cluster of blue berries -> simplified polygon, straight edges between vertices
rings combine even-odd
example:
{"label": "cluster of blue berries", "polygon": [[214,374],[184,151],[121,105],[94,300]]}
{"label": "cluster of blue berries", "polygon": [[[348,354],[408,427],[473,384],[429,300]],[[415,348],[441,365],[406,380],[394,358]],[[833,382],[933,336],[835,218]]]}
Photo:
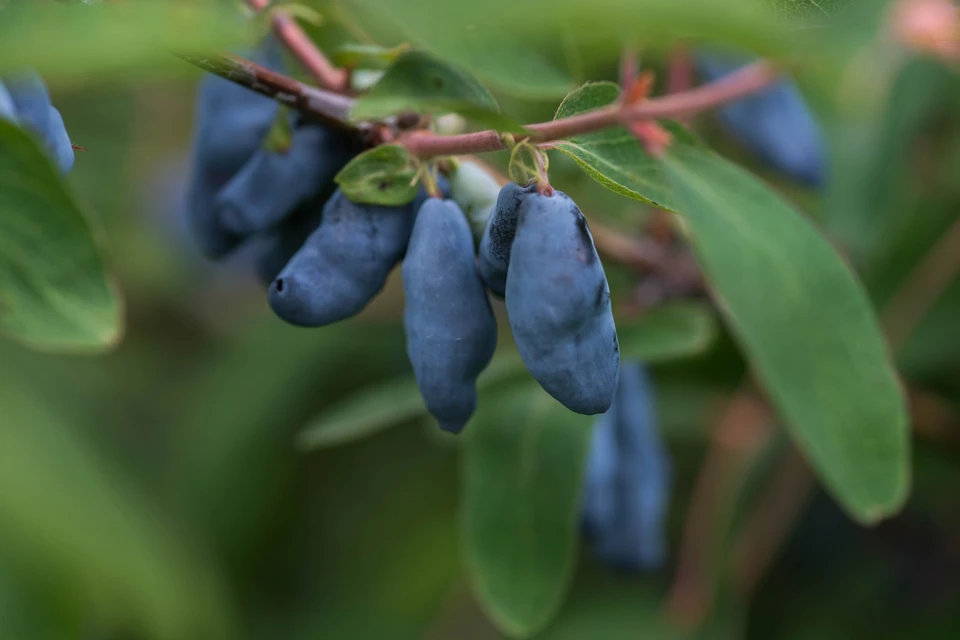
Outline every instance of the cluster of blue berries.
{"label": "cluster of blue berries", "polygon": [[33,72],[23,72],[0,78],[0,118],[24,128],[38,139],[48,155],[62,174],[68,174],[74,165],[74,149],[66,130],[60,112],[53,106],[47,89],[41,77]]}
{"label": "cluster of blue berries", "polygon": [[[460,432],[476,409],[476,378],[491,360],[497,343],[497,327],[486,289],[505,299],[511,327],[523,362],[547,392],[573,411],[593,415],[608,410],[616,391],[619,372],[619,349],[607,281],[585,218],[570,198],[560,192],[538,193],[535,187],[504,186],[489,216],[478,262],[470,220],[454,199],[428,197],[425,192],[403,207],[353,203],[334,185],[334,177],[358,150],[352,140],[319,124],[291,119],[292,145],[282,152],[264,147],[263,141],[278,115],[274,102],[214,76],[201,86],[189,208],[193,228],[207,255],[220,258],[251,238],[273,238],[261,255],[261,274],[269,284],[269,305],[280,318],[299,326],[322,327],[357,315],[382,289],[391,271],[402,261],[408,353],[425,403],[445,431]],[[280,65],[276,42],[270,38],[252,56],[257,62],[276,69]],[[440,191],[450,191],[445,180]]]}

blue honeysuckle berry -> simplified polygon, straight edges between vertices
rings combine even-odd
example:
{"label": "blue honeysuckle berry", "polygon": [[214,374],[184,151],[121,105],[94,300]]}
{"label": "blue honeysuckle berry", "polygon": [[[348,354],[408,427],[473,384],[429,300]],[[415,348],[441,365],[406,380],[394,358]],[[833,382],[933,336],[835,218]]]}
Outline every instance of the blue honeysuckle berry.
{"label": "blue honeysuckle berry", "polygon": [[603,413],[609,409],[617,388],[620,363],[619,344],[612,310],[609,286],[586,220],[576,204],[562,192],[557,191],[549,196],[534,192],[524,196],[518,209],[516,230],[510,251],[505,293],[506,310],[515,342],[523,363],[544,390],[573,412],[589,415]]}
{"label": "blue honeysuckle berry", "polygon": [[587,462],[581,515],[583,528],[596,557],[609,566],[628,571],[645,571],[661,568],[667,557],[665,526],[671,490],[671,465],[657,426],[655,401],[649,375],[641,363],[629,363],[622,367],[618,389],[612,408],[596,420]]}
{"label": "blue honeysuckle berry", "polygon": [[536,185],[521,187],[514,183],[509,183],[500,190],[495,204],[489,216],[480,244],[478,255],[478,270],[485,283],[493,294],[501,298],[505,296],[507,274],[512,246],[515,235],[520,205],[527,196],[536,193]]}
{"label": "blue honeysuckle berry", "polygon": [[493,357],[497,341],[497,326],[485,289],[476,270],[473,237],[469,223],[459,206],[451,200],[429,198],[420,206],[402,269],[405,298],[404,324],[407,340],[407,352],[426,406],[444,431],[460,433],[475,411],[477,400],[476,379]]}
{"label": "blue honeysuckle berry", "polygon": [[270,286],[269,301],[272,309],[280,317],[291,324],[316,327],[334,323],[356,315],[382,290],[390,273],[406,253],[414,220],[413,203],[395,207],[353,203],[338,189],[324,206],[322,221]]}
{"label": "blue honeysuckle berry", "polygon": [[6,108],[0,104],[0,114],[9,110],[11,102],[15,113],[15,118],[6,117],[8,120],[15,121],[37,138],[48,155],[62,174],[68,174],[72,169],[75,158],[73,146],[60,113],[52,104],[47,88],[41,77],[36,72],[21,72],[5,76],[3,80],[6,96],[0,102],[7,102]]}
{"label": "blue honeysuckle berry", "polygon": [[243,236],[268,230],[284,220],[290,213],[322,191],[328,185],[333,183],[334,178],[350,159],[352,148],[346,136],[315,123],[300,123],[294,126],[290,148],[284,152],[272,151],[261,147],[220,191],[215,204],[220,223],[228,231]]}
{"label": "blue honeysuckle berry", "polygon": [[[822,186],[826,178],[826,152],[822,131],[799,89],[792,80],[785,79],[761,91],[721,107],[716,112],[722,126],[728,133],[772,168],[807,186],[816,188]],[[695,56],[697,68],[705,80],[712,81],[730,74],[749,62],[748,58],[725,52],[703,51]]]}

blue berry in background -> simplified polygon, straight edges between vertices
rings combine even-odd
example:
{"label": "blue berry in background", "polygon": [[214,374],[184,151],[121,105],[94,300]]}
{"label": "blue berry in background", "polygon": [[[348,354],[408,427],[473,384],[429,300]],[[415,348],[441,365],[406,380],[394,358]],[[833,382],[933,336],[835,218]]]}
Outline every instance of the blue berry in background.
{"label": "blue berry in background", "polygon": [[268,300],[275,313],[286,321],[299,326],[323,326],[343,320],[359,313],[383,287],[389,274],[401,259],[406,251],[413,225],[414,215],[411,204],[393,207],[353,203],[338,189],[325,205],[321,223],[271,285]]}
{"label": "blue berry in background", "polygon": [[[764,90],[719,108],[716,113],[722,125],[727,132],[773,168],[809,187],[819,187],[824,183],[826,172],[826,154],[822,131],[795,83],[789,80],[783,80]],[[713,81],[732,73],[750,61],[728,53],[702,52],[696,55],[696,64],[704,80]]]}
{"label": "blue berry in background", "polygon": [[586,467],[586,474],[582,504],[582,520],[588,533],[601,523],[614,522],[617,510],[616,493],[618,448],[616,438],[615,411],[611,409],[597,417],[594,424]]}
{"label": "blue berry in background", "polygon": [[13,123],[17,123],[16,109],[11,97],[5,86],[0,81],[0,119]]}
{"label": "blue berry in background", "polygon": [[[209,74],[202,82],[199,91],[196,118],[197,127],[193,144],[193,168],[188,195],[188,215],[196,238],[203,252],[211,258],[220,258],[232,251],[242,240],[241,236],[224,227],[217,214],[215,204],[219,193],[259,149],[274,120],[277,108],[274,101],[227,80]],[[273,38],[267,38],[259,48],[249,55],[252,60],[271,69],[279,70],[283,64],[279,47]]]}
{"label": "blue berry in background", "polygon": [[573,412],[589,415],[603,413],[609,409],[617,388],[620,364],[619,345],[612,311],[609,287],[586,220],[574,202],[558,190],[554,195],[525,194],[519,208],[515,236],[510,253],[505,295],[507,312],[516,345],[525,366],[547,392]]}
{"label": "blue berry in background", "polygon": [[652,385],[647,371],[639,363],[630,363],[622,368],[619,386],[612,409],[597,420],[587,465],[582,512],[583,525],[595,555],[606,564],[626,571],[641,571],[657,569],[665,562],[667,553],[665,525],[671,489],[671,465],[658,430]]}
{"label": "blue berry in background", "polygon": [[446,432],[459,433],[472,415],[477,403],[476,378],[489,363],[495,351],[497,339],[496,321],[483,285],[476,271],[472,231],[464,214],[454,201],[429,198],[419,210],[402,270],[405,296],[404,324],[407,338],[407,351],[414,370],[420,391],[428,409]]}
{"label": "blue berry in background", "polygon": [[7,94],[14,107],[16,115],[15,121],[36,136],[60,172],[64,174],[69,173],[73,166],[75,158],[73,147],[60,113],[52,104],[48,91],[41,77],[34,72],[11,74],[4,79]]}
{"label": "blue berry in background", "polygon": [[488,288],[496,295],[503,298],[505,294],[507,274],[510,259],[511,249],[516,231],[519,208],[524,199],[531,194],[536,193],[536,185],[521,187],[514,183],[508,183],[500,191],[493,209],[489,216],[487,224],[480,243],[478,259],[478,268],[481,276]]}
{"label": "blue berry in background", "polygon": [[240,236],[266,231],[280,222],[299,206],[318,194],[325,186],[332,183],[334,178],[351,157],[350,145],[346,137],[317,124],[303,123],[293,128],[291,147],[284,154],[260,148],[224,187],[217,198],[215,205],[220,225],[229,232]]}

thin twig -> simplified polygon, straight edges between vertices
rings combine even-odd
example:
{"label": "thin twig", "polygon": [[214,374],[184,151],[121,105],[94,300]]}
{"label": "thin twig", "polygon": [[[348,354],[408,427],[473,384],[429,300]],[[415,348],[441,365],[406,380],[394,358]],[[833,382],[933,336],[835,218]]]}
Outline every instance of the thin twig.
{"label": "thin twig", "polygon": [[[299,26],[293,18],[281,10],[274,10],[272,16],[273,30],[276,35],[300,61],[321,87],[330,91],[343,94],[347,93],[349,88],[349,74],[344,70],[334,66]],[[246,0],[246,4],[255,12],[262,12],[269,4],[269,0]]]}
{"label": "thin twig", "polygon": [[710,551],[710,541],[726,535],[729,525],[732,491],[749,470],[751,461],[758,455],[771,435],[770,424],[772,417],[768,408],[758,397],[748,382],[740,391],[733,395],[713,431],[711,442],[697,478],[687,512],[674,582],[667,597],[665,606],[667,614],[675,626],[687,629],[699,627],[713,608],[712,576],[716,570]]}
{"label": "thin twig", "polygon": [[[778,79],[778,73],[774,66],[766,62],[757,62],[715,81],[684,92],[648,100],[632,105],[615,104],[574,116],[549,122],[527,125],[526,129],[531,132],[527,138],[538,144],[598,131],[629,122],[691,115],[737,99],[763,89]],[[481,153],[505,149],[505,145],[498,132],[491,130],[455,136],[442,136],[423,131],[412,132],[402,137],[401,141],[410,152],[423,158],[436,156]]]}
{"label": "thin twig", "polygon": [[733,582],[739,597],[745,602],[749,600],[770,565],[776,560],[782,547],[811,497],[816,482],[805,461],[797,451],[792,449],[778,469],[760,498],[756,508],[746,524],[733,549]]}
{"label": "thin twig", "polygon": [[946,289],[960,274],[960,219],[958,219],[941,237],[912,272],[887,305],[882,317],[882,321],[892,348],[897,350],[914,331],[927,313],[941,296]]}

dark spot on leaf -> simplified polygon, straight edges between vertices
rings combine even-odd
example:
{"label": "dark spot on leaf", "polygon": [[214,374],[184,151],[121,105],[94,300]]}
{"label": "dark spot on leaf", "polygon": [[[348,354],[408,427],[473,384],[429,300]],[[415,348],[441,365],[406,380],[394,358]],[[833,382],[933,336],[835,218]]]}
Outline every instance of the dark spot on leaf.
{"label": "dark spot on leaf", "polygon": [[444,79],[438,76],[432,77],[432,83],[435,89],[439,90],[444,88],[445,84]]}
{"label": "dark spot on leaf", "polygon": [[383,180],[385,181],[381,181],[378,185],[378,190],[382,191],[386,191],[388,189],[392,186],[392,181],[388,180]]}

